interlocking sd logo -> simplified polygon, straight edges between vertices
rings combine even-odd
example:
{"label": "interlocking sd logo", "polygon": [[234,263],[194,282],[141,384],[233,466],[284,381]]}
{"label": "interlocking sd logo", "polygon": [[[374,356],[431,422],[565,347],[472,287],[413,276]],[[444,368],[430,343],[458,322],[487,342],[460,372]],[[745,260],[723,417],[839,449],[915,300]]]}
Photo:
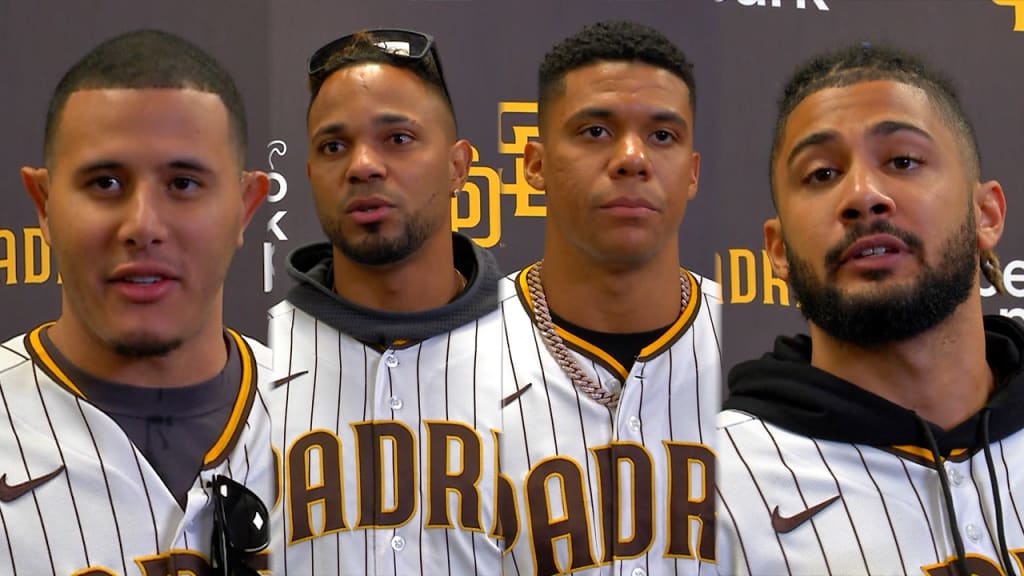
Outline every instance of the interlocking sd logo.
{"label": "interlocking sd logo", "polygon": [[1001,6],[1012,7],[1014,8],[1014,31],[1024,31],[1024,0],[992,0],[994,4]]}

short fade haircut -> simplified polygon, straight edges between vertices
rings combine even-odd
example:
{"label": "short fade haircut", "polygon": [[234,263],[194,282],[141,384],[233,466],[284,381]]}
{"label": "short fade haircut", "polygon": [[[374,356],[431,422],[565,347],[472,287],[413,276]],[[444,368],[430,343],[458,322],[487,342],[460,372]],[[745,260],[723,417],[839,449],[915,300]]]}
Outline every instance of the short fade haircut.
{"label": "short fade haircut", "polygon": [[[814,57],[798,67],[787,83],[778,102],[778,115],[776,120],[769,164],[769,178],[773,205],[777,208],[774,165],[780,152],[782,136],[790,115],[801,102],[814,93],[829,88],[839,88],[872,81],[892,81],[918,88],[924,92],[957,139],[962,157],[967,164],[968,173],[975,181],[980,178],[981,160],[974,128],[962,106],[956,87],[952,80],[917,56],[891,46],[862,42],[836,51]],[[1005,291],[999,260],[993,251],[987,250],[979,254],[981,272],[1000,294]]]}
{"label": "short fade haircut", "polygon": [[650,27],[629,21],[604,21],[585,26],[582,30],[558,43],[545,55],[539,70],[538,120],[543,127],[546,106],[564,91],[566,75],[575,70],[603,61],[638,62],[668,71],[682,80],[688,88],[691,112],[696,114],[696,89],[693,65],[681,49],[660,32]]}
{"label": "short fade haircut", "polygon": [[231,76],[215,58],[194,44],[178,36],[159,30],[140,30],[123,34],[105,41],[93,49],[70,68],[57,85],[51,98],[47,112],[44,141],[44,156],[49,165],[61,115],[70,96],[76,91],[108,89],[189,89],[218,95],[228,112],[229,130],[235,145],[240,167],[244,164],[248,130],[243,100]]}
{"label": "short fade haircut", "polygon": [[391,53],[381,49],[372,31],[362,31],[354,34],[350,43],[336,53],[330,56],[322,71],[309,77],[310,100],[307,109],[307,116],[323,85],[332,74],[345,68],[370,63],[382,64],[410,71],[421,80],[424,84],[444,101],[454,126],[456,122],[455,112],[439,68],[439,63],[435,61],[435,54],[440,57],[436,49],[427,53],[424,57],[417,59]]}
{"label": "short fade haircut", "polygon": [[775,203],[774,165],[780,152],[782,136],[790,115],[801,102],[814,93],[829,88],[840,88],[871,81],[892,81],[918,88],[927,95],[957,139],[971,176],[976,179],[980,176],[980,156],[974,129],[962,106],[954,83],[946,75],[931,67],[918,57],[894,47],[863,42],[839,50],[814,57],[798,67],[787,83],[778,102],[778,111],[771,151],[769,171],[773,203]]}

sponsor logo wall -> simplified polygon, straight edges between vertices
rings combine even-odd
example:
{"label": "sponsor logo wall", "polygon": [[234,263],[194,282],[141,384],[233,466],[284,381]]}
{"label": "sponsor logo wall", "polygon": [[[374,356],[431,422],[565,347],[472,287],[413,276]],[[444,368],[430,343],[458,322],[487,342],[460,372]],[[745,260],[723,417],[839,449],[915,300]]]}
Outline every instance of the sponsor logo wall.
{"label": "sponsor logo wall", "polygon": [[786,285],[773,276],[762,248],[762,221],[772,215],[767,178],[767,158],[779,88],[795,65],[816,51],[856,41],[887,41],[924,54],[955,78],[980,140],[983,177],[1001,181],[1009,202],[1007,228],[999,248],[1008,294],[999,296],[983,286],[985,311],[1024,318],[1024,176],[1018,166],[1024,155],[1024,0],[904,0],[897,2],[854,0],[594,0],[496,2],[492,0],[185,1],[157,4],[113,0],[79,3],[47,1],[0,3],[0,69],[3,73],[0,160],[0,337],[9,337],[59,315],[59,272],[38,228],[33,208],[19,181],[19,166],[41,164],[44,115],[50,93],[64,70],[94,44],[118,32],[141,27],[163,28],[192,39],[218,56],[234,74],[245,97],[250,119],[249,167],[268,171],[273,181],[269,197],[253,221],[231,271],[225,295],[227,323],[257,337],[265,336],[266,308],[282,298],[291,283],[283,265],[290,250],[321,237],[305,174],[305,60],[319,45],[358,28],[387,26],[420,29],[436,36],[458,116],[461,135],[474,144],[474,162],[467,185],[452,209],[453,227],[493,251],[507,272],[540,257],[545,209],[543,193],[530,188],[521,174],[523,144],[536,136],[536,68],[547,47],[587,23],[604,18],[632,19],[658,27],[684,48],[696,65],[698,101],[694,143],[702,155],[699,196],[688,207],[680,240],[683,263],[696,272],[720,280],[726,305],[726,360],[729,365],[765,351],[777,333],[803,331],[804,323]]}

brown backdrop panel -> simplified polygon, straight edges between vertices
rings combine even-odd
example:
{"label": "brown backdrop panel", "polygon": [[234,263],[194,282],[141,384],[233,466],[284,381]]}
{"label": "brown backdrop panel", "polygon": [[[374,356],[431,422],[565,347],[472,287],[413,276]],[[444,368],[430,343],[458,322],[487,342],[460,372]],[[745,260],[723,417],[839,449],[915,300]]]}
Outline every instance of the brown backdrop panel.
{"label": "brown backdrop panel", "polygon": [[1024,234],[1014,210],[1024,176],[1014,167],[1024,154],[1024,106],[1019,105],[1024,83],[1018,71],[1024,54],[1024,32],[1015,32],[1015,9],[985,0],[954,2],[942,0],[604,0],[494,2],[482,0],[264,1],[145,3],[109,0],[71,5],[53,1],[30,3],[0,3],[0,67],[4,78],[2,127],[6,136],[0,149],[0,311],[5,319],[0,336],[15,334],[60,313],[56,271],[45,266],[32,208],[19,183],[18,166],[40,163],[43,119],[48,96],[62,71],[93,44],[113,33],[139,27],[158,27],[184,34],[218,55],[237,78],[247,101],[252,126],[249,165],[273,173],[271,198],[254,219],[225,289],[227,323],[262,338],[267,307],[281,298],[291,282],[282,265],[289,250],[321,237],[305,175],[305,60],[320,44],[361,27],[405,27],[427,31],[437,38],[458,116],[461,135],[473,142],[479,157],[455,213],[457,226],[493,251],[508,272],[540,256],[544,199],[525,185],[516,167],[523,141],[535,135],[536,66],[550,45],[586,23],[605,18],[633,19],[656,26],[681,45],[696,63],[699,98],[694,142],[702,154],[700,192],[689,208],[680,239],[683,261],[697,272],[721,279],[726,303],[726,357],[728,365],[766,350],[775,334],[805,329],[786,289],[767,275],[761,251],[761,223],[772,214],[767,183],[767,158],[778,89],[795,64],[817,51],[851,41],[886,40],[924,53],[958,80],[981,142],[984,176],[1002,181],[1011,209],[1000,250],[1012,295],[984,298],[987,311],[1024,316]]}

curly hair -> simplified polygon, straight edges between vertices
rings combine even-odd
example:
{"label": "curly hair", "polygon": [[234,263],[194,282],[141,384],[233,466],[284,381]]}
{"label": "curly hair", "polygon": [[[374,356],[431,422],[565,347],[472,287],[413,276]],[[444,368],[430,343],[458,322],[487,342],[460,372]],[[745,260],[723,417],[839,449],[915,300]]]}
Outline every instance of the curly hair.
{"label": "curly hair", "polygon": [[696,90],[693,66],[684,53],[662,33],[648,26],[628,21],[603,21],[586,26],[580,31],[556,44],[545,56],[539,68],[538,120],[543,130],[545,108],[551,101],[564,91],[566,75],[571,71],[602,61],[630,61],[643,63],[669,71],[683,81],[688,88],[690,109],[695,113],[696,103]]}

